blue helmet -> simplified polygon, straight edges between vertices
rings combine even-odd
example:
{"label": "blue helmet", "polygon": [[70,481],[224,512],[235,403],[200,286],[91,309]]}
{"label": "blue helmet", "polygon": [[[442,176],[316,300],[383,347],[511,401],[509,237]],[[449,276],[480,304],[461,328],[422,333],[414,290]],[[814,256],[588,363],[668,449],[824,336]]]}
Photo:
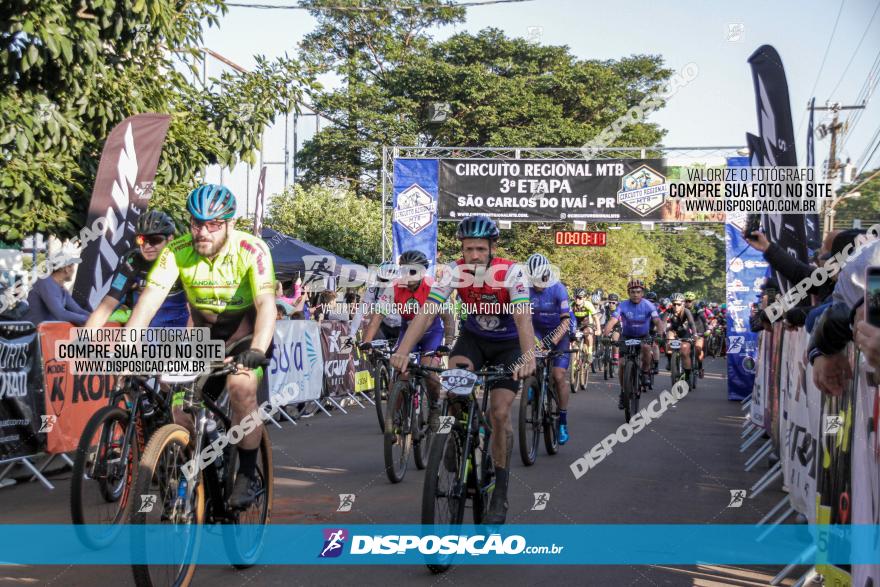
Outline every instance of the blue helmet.
{"label": "blue helmet", "polygon": [[228,188],[214,184],[205,184],[192,191],[187,198],[187,210],[197,220],[204,221],[233,218],[236,210],[236,198]]}
{"label": "blue helmet", "polygon": [[492,219],[485,215],[475,215],[464,218],[459,224],[456,233],[456,238],[460,240],[471,238],[496,240],[500,237],[500,232],[496,224]]}

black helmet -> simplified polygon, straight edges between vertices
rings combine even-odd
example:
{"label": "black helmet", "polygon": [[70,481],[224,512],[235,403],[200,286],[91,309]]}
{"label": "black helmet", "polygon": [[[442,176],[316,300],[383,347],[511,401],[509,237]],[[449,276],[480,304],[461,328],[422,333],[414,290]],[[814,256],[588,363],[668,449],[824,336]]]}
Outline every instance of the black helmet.
{"label": "black helmet", "polygon": [[650,291],[645,294],[646,299],[647,299],[652,302],[656,302],[658,298],[657,294],[652,291]]}
{"label": "black helmet", "polygon": [[618,294],[614,293],[608,295],[608,301],[611,302],[618,302],[619,298]]}
{"label": "black helmet", "polygon": [[402,253],[399,258],[399,265],[402,267],[408,265],[418,265],[423,266],[426,270],[429,266],[429,260],[425,254],[418,250],[412,249],[413,250],[408,250]]}
{"label": "black helmet", "polygon": [[583,288],[576,288],[573,293],[575,298],[582,297],[586,297],[586,290]]}
{"label": "black helmet", "polygon": [[176,234],[176,226],[170,217],[164,212],[157,210],[150,210],[140,215],[137,221],[136,234],[141,235],[163,235],[170,236]]}
{"label": "black helmet", "polygon": [[459,224],[456,233],[456,238],[460,240],[471,238],[486,239],[493,241],[499,238],[500,232],[496,224],[492,219],[485,215],[475,215],[464,218]]}

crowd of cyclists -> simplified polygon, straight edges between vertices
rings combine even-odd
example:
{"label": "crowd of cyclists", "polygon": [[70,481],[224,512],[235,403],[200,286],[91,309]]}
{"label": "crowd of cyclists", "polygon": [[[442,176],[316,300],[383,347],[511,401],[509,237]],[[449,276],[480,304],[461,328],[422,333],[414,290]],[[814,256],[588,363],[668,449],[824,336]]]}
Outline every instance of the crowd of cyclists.
{"label": "crowd of cyclists", "polygon": [[[375,401],[391,403],[388,392],[398,381],[419,377],[414,394],[423,381],[427,413],[406,421],[395,419],[399,406],[386,405],[384,437],[391,449],[407,444],[407,435],[423,442],[420,463],[428,468],[425,485],[444,506],[429,511],[452,511],[451,522],[460,523],[465,501],[474,499],[476,523],[504,524],[507,514],[511,456],[515,437],[511,411],[520,392],[520,425],[543,431],[549,451],[569,442],[572,432],[568,412],[572,392],[587,390],[586,378],[573,377],[572,372],[620,374],[620,410],[625,408],[621,346],[637,341],[642,391],[650,392],[664,353],[673,376],[703,376],[704,353],[724,354],[726,305],[699,301],[693,292],[672,292],[661,298],[638,277],[630,277],[625,297],[598,287],[567,287],[547,257],[534,253],[523,264],[498,255],[499,227],[488,215],[474,215],[460,221],[455,235],[461,244],[460,257],[429,274],[430,262],[424,251],[410,250],[379,266],[350,325],[351,342],[369,351],[379,339],[389,339],[385,361],[393,376],[381,384],[376,377]],[[127,506],[130,467],[153,458],[146,470],[166,471],[138,485],[160,491],[160,522],[203,523],[205,494],[199,481],[167,473],[185,462],[159,463],[170,454],[193,456],[212,430],[236,427],[257,408],[257,388],[271,353],[276,317],[276,282],[269,247],[259,238],[235,229],[236,200],[224,186],[203,185],[188,196],[189,230],[178,236],[172,219],[157,210],[142,214],[137,225],[136,250],[125,256],[108,294],[91,315],[85,326],[98,327],[113,319],[129,326],[208,327],[212,338],[227,342],[227,368],[216,377],[175,384],[122,381],[135,397],[125,405],[146,405],[127,425],[121,417],[102,426],[142,426],[154,436],[120,447],[121,433],[99,432],[81,442],[78,456],[82,478],[103,483],[100,493],[104,501],[115,502],[116,513],[101,523],[118,522]],[[257,509],[257,523],[267,523],[271,493],[271,447],[260,422],[226,450],[222,474],[228,478],[208,498],[224,502],[212,515],[227,523]],[[427,441],[450,415],[455,423],[435,458]],[[681,373],[673,371],[671,341],[680,339]],[[485,273],[497,279],[447,280],[440,276]],[[438,488],[443,475],[452,475],[452,485],[442,491]],[[483,451],[479,470],[468,458]],[[80,503],[76,523],[89,522]],[[452,372],[458,373],[455,393],[449,383]],[[164,414],[164,421],[146,421],[152,414]],[[119,316],[118,305],[132,309]],[[162,446],[151,448],[161,435]],[[461,378],[462,369],[474,376]]]}

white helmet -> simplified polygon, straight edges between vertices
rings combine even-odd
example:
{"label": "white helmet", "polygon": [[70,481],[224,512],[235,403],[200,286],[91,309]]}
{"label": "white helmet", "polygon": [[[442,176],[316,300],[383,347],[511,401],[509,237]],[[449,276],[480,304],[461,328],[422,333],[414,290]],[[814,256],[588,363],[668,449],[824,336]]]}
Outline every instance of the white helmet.
{"label": "white helmet", "polygon": [[527,263],[528,271],[532,284],[538,287],[548,287],[554,284],[556,280],[556,275],[554,274],[553,267],[548,259],[543,255],[536,253],[529,257]]}
{"label": "white helmet", "polygon": [[384,281],[392,281],[398,278],[399,268],[394,262],[384,262],[378,266],[376,273],[377,279]]}

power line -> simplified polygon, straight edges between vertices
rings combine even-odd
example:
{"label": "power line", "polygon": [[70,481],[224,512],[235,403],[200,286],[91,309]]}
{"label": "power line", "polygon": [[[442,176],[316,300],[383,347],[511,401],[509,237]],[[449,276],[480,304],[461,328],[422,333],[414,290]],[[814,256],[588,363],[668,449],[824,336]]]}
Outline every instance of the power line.
{"label": "power line", "polygon": [[[846,0],[841,0],[841,2],[836,19],[823,56],[821,64],[812,88],[807,97],[811,97],[815,95],[815,91],[824,68],[836,31]],[[804,120],[806,116],[806,112],[804,112],[798,126],[795,137],[800,136],[800,132],[802,128]]]}
{"label": "power line", "polygon": [[[880,79],[880,52],[879,50],[874,62],[856,99],[856,103],[867,105]],[[857,126],[864,111],[864,109],[847,116],[844,129],[841,135],[840,146],[842,152],[850,136],[853,129]]]}
{"label": "power line", "polygon": [[837,83],[829,94],[832,98],[843,81],[859,50],[866,37],[877,14],[880,9],[880,3],[878,3],[871,18],[868,23],[849,61],[843,71]]}
{"label": "power line", "polygon": [[233,3],[227,2],[225,6],[269,10],[305,10],[314,11],[326,10],[360,12],[414,11],[432,9],[467,7],[476,7],[488,5],[530,2],[535,0],[485,0],[481,1],[474,1],[444,4],[402,5],[389,2],[386,6],[372,7],[344,5],[329,5],[307,6],[298,4],[290,5],[280,5],[245,3]]}

